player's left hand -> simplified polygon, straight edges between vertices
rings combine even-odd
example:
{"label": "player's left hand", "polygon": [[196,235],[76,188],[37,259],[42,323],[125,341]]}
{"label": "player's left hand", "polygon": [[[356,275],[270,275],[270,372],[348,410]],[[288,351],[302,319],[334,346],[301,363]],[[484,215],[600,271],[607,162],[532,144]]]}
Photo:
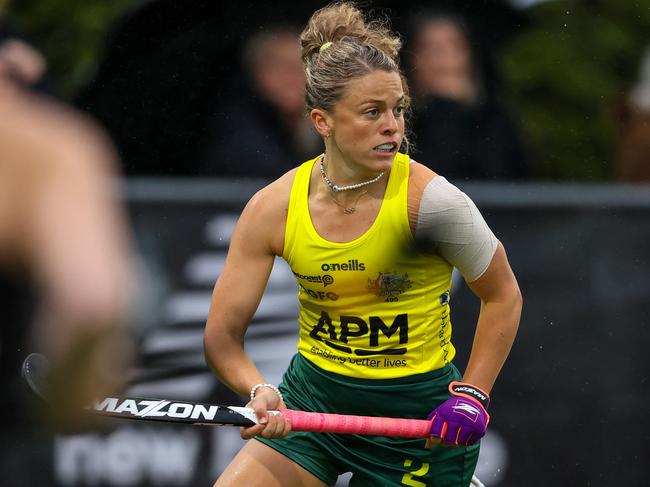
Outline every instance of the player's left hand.
{"label": "player's left hand", "polygon": [[430,438],[425,445],[429,448],[435,444],[440,444],[444,446],[468,446],[475,443],[484,436],[490,419],[487,409],[489,402],[489,395],[471,384],[453,381],[449,386],[449,390],[452,396],[432,411],[427,417],[431,421]]}

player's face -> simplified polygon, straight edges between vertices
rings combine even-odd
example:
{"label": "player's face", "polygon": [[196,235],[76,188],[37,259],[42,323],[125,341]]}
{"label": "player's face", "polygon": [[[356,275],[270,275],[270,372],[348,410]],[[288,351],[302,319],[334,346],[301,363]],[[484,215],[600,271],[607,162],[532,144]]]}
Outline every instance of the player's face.
{"label": "player's face", "polygon": [[347,83],[343,96],[335,105],[331,119],[334,148],[347,163],[355,164],[365,171],[370,172],[384,171],[391,167],[394,157],[404,137],[404,123],[405,96],[400,75],[396,72],[377,70],[355,79]]}

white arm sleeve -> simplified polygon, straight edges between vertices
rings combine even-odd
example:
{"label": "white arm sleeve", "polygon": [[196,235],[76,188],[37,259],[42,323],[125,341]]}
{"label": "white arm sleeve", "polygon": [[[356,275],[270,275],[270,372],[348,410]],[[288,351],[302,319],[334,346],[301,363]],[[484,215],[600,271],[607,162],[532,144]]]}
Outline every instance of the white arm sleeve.
{"label": "white arm sleeve", "polygon": [[470,282],[479,278],[487,269],[496,251],[498,240],[490,229],[472,200],[455,186],[450,183],[443,177],[438,175],[429,182],[423,193],[419,208],[415,237],[418,241],[433,245],[433,249],[441,256],[460,271],[466,281]]}

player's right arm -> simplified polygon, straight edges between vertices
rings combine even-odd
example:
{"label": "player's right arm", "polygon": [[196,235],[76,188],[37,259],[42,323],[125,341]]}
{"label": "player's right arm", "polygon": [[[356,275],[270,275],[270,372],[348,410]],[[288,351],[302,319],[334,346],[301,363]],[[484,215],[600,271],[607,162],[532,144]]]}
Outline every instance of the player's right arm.
{"label": "player's right arm", "polygon": [[[204,335],[204,345],[207,362],[222,382],[241,396],[247,397],[253,385],[267,382],[244,350],[244,337],[248,326],[261,300],[276,256],[281,255],[284,242],[284,232],[290,188],[293,175],[289,173],[257,193],[245,207],[233,233],[224,268],[215,285]],[[279,397],[270,388],[260,388],[250,406],[254,408],[261,422],[266,420],[266,410],[285,407]],[[260,425],[242,430],[242,437],[249,438],[261,432],[267,437],[287,434],[289,425],[269,416],[267,426]]]}

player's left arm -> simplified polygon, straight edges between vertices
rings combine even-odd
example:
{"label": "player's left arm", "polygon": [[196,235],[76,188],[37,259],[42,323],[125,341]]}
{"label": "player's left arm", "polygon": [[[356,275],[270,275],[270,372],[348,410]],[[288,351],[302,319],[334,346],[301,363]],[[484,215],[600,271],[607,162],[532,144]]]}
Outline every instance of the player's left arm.
{"label": "player's left arm", "polygon": [[463,381],[489,393],[508,355],[517,331],[522,307],[522,298],[517,281],[509,264],[504,247],[495,236],[472,200],[455,186],[423,165],[413,162],[411,166],[409,186],[409,218],[416,242],[421,249],[437,253],[460,271],[470,288],[482,301],[471,354]]}
{"label": "player's left arm", "polygon": [[431,437],[428,445],[439,443],[450,445],[472,445],[485,435],[490,419],[488,411],[491,389],[511,349],[519,323],[522,300],[517,282],[509,265],[503,245],[497,241],[495,251],[485,271],[473,280],[467,279],[468,285],[482,302],[470,357],[462,382],[453,381],[449,385],[450,398],[431,411],[428,417],[431,421]]}
{"label": "player's left arm", "polygon": [[481,300],[481,305],[471,353],[466,370],[464,374],[463,381],[474,385],[489,393],[509,353],[515,338],[520,319],[522,304],[522,297],[517,281],[509,264],[504,246],[499,242],[493,257],[486,271],[477,279],[467,283],[470,288]]}
{"label": "player's left arm", "polygon": [[431,422],[429,446],[441,442],[448,445],[472,445],[484,436],[490,419],[487,411],[490,401],[489,394],[511,349],[518,328],[522,304],[522,299],[518,284],[510,266],[503,245],[499,242],[470,198],[447,180],[415,162],[411,167],[411,177],[409,183],[409,221],[412,227],[417,247],[424,251],[436,253],[460,271],[472,291],[482,300],[470,358],[462,382],[454,381],[449,384],[450,398],[437,406],[427,417]]}

